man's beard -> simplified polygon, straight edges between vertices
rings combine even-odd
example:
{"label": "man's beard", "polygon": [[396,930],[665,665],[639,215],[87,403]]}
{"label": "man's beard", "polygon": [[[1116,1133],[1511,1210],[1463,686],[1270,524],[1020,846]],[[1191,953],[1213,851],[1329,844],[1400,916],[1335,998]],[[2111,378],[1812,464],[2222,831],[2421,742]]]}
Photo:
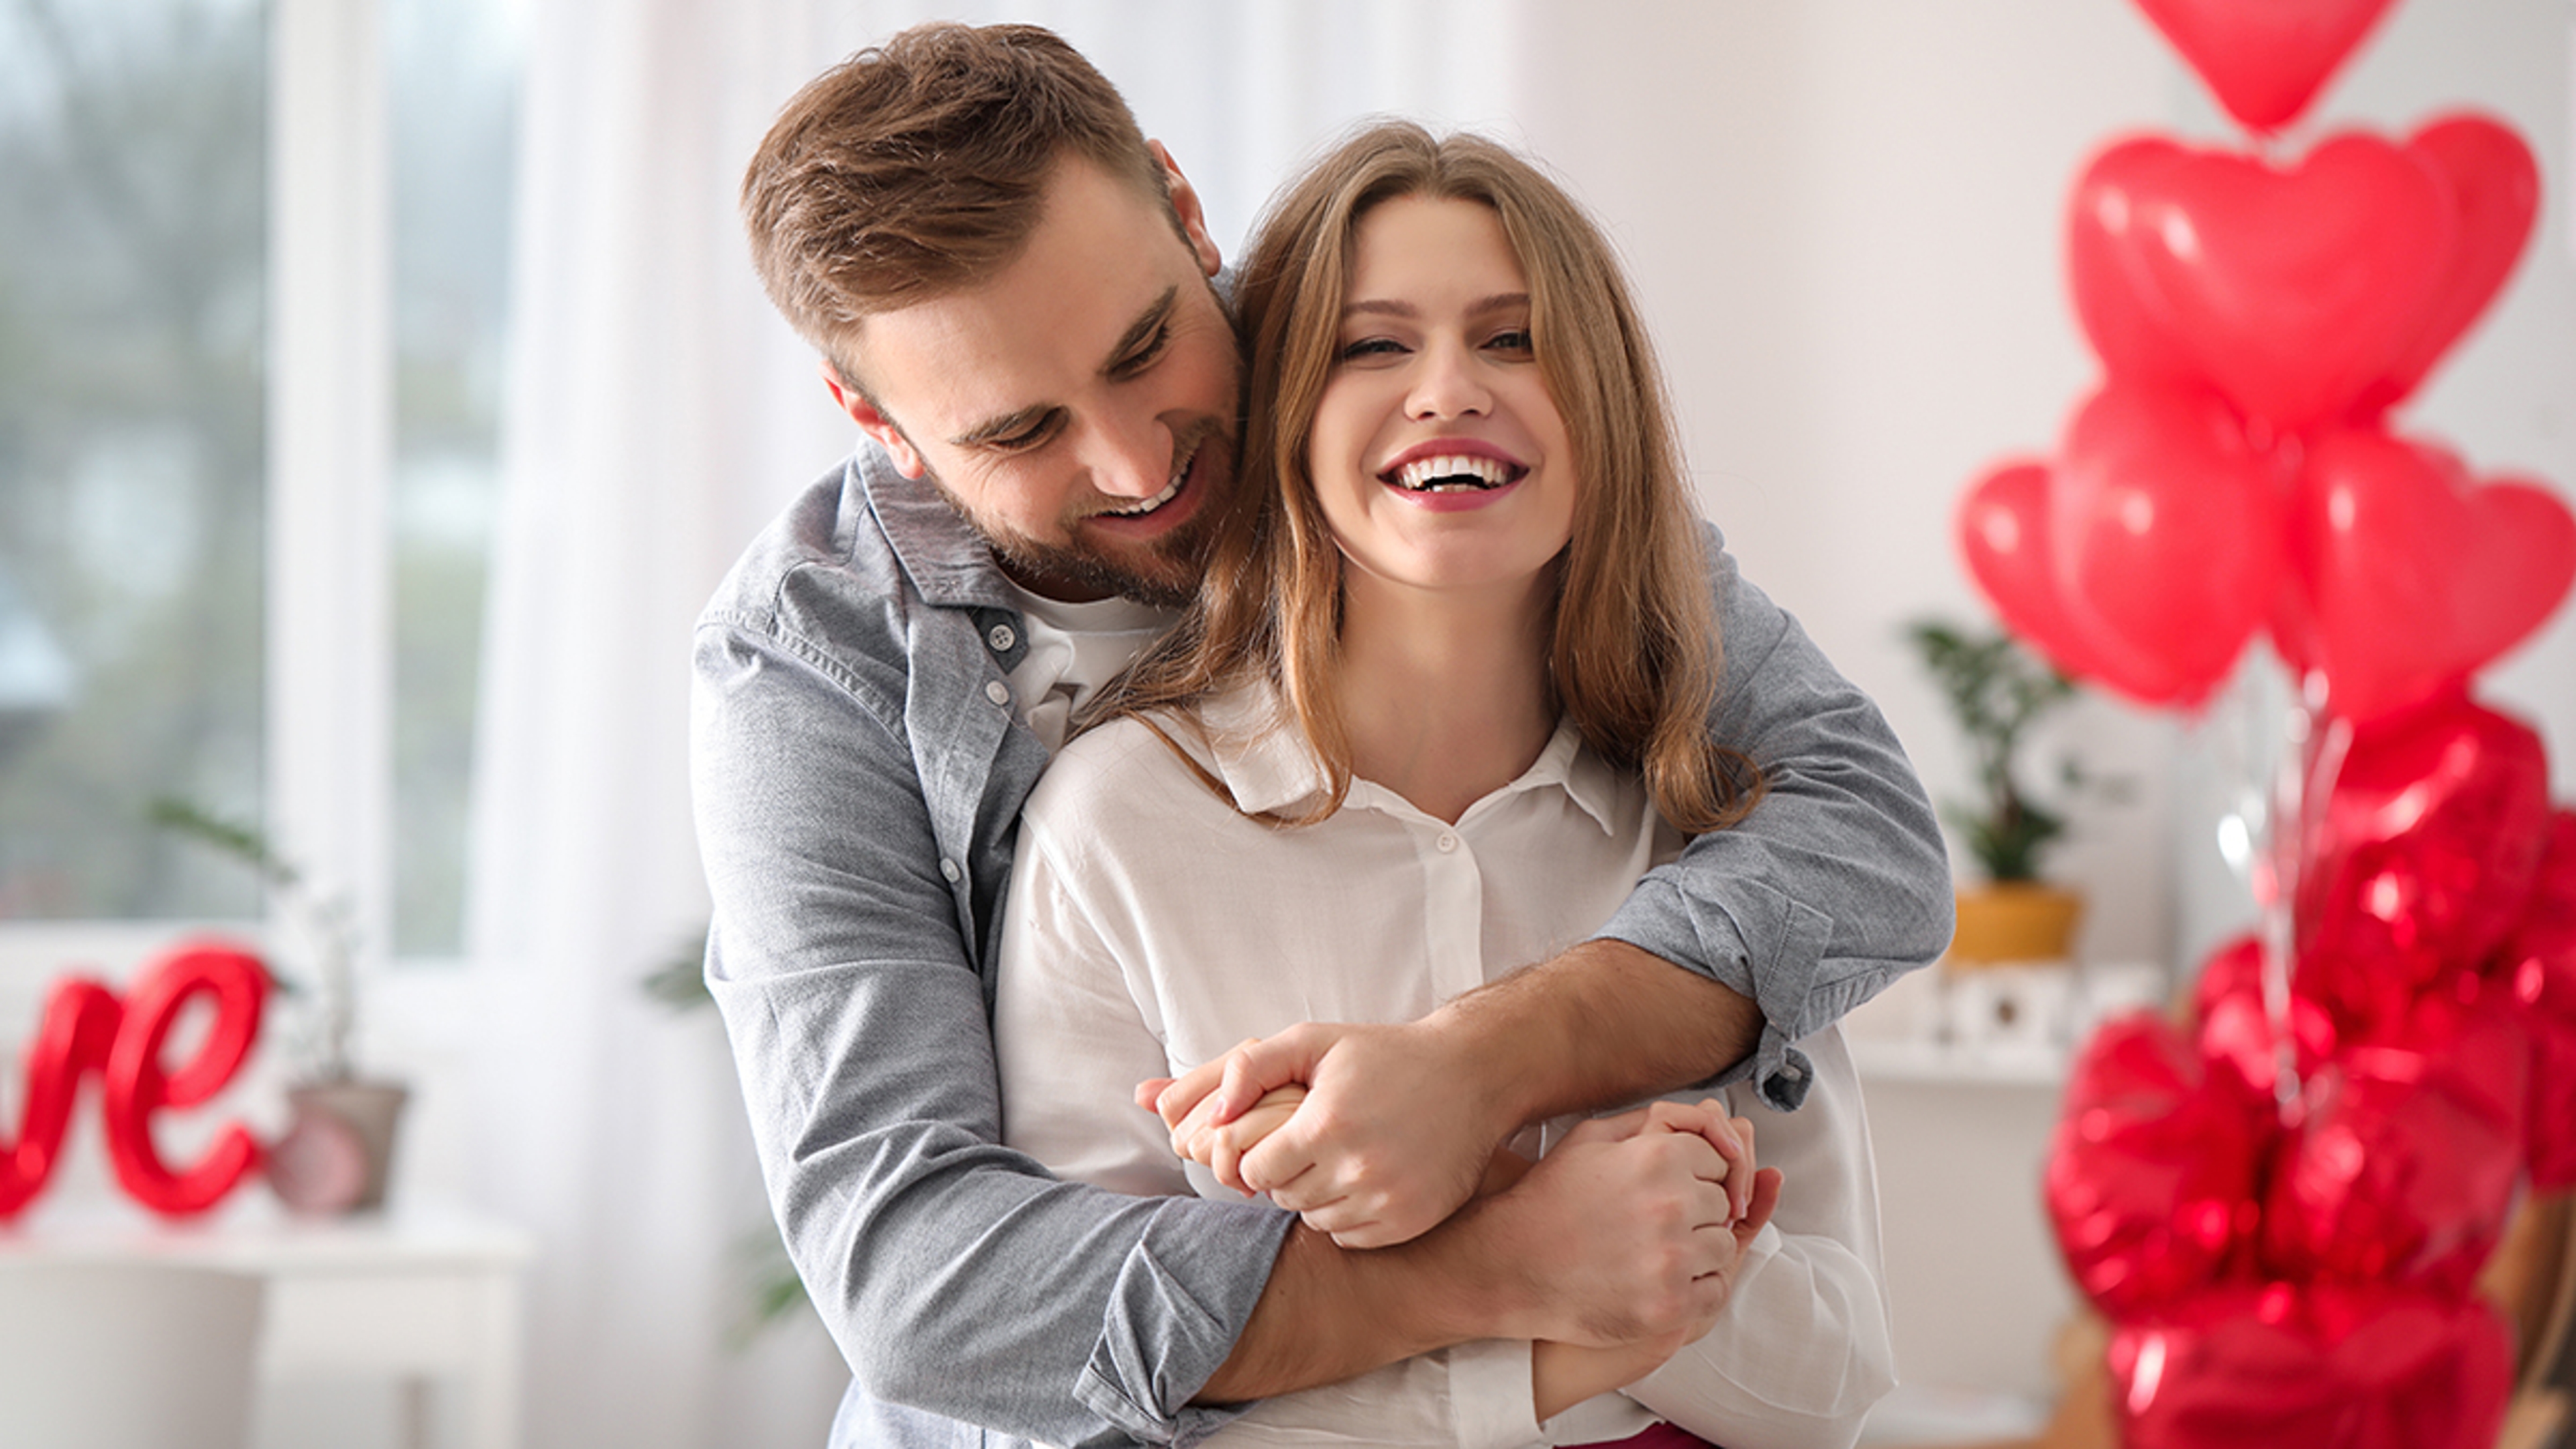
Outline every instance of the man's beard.
{"label": "man's beard", "polygon": [[1078,539],[1063,545],[1044,544],[1019,533],[990,529],[943,486],[938,486],[939,495],[990,546],[1013,578],[1043,596],[1053,585],[1068,593],[1113,594],[1157,608],[1185,607],[1195,596],[1227,499],[1199,499],[1195,515],[1175,530],[1155,540],[1145,554],[1163,567],[1152,574],[1138,571],[1134,551],[1123,557],[1085,546]]}

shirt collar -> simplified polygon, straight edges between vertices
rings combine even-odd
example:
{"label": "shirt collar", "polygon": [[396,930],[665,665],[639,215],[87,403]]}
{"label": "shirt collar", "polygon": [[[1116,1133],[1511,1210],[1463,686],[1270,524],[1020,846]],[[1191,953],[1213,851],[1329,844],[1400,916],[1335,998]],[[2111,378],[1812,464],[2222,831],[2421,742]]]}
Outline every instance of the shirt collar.
{"label": "shirt collar", "polygon": [[[1202,708],[1211,768],[1243,811],[1255,814],[1283,809],[1321,795],[1327,786],[1323,765],[1294,721],[1276,687],[1265,681],[1233,687],[1211,698]],[[1550,739],[1533,765],[1496,796],[1553,788],[1560,789],[1607,834],[1615,829],[1620,778],[1615,768],[1585,747],[1571,720],[1560,718]],[[1401,798],[1366,781],[1355,781],[1350,803],[1383,809]]]}
{"label": "shirt collar", "polygon": [[936,606],[1017,608],[1017,602],[986,541],[956,511],[929,480],[904,478],[877,444],[863,441],[846,466],[843,493],[843,518],[859,507],[874,513],[888,545],[924,600]]}

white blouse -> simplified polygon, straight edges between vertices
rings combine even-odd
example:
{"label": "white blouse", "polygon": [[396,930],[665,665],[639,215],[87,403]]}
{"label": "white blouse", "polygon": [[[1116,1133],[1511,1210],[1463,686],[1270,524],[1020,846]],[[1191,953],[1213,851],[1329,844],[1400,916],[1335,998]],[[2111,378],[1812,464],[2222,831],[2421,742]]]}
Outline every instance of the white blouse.
{"label": "white blouse", "polygon": [[[1677,854],[1682,841],[1654,812],[1640,781],[1592,756],[1563,724],[1530,770],[1447,824],[1366,780],[1354,781],[1343,810],[1311,827],[1281,828],[1248,818],[1214,793],[1144,724],[1126,719],[1076,739],[1057,756],[1024,809],[1001,948],[996,1024],[1006,1140],[1061,1175],[1132,1193],[1236,1196],[1203,1168],[1178,1159],[1157,1116],[1133,1105],[1134,1084],[1209,1061],[1243,1039],[1305,1021],[1392,1022],[1416,1019],[1451,997],[1590,938],[1647,869]],[[1720,1091],[1731,1113],[1755,1120],[1760,1161],[1785,1173],[1778,1211],[1745,1255],[1719,1326],[1643,1381],[1536,1422],[1527,1343],[1490,1340],[1416,1358],[1343,1383],[1264,1401],[1209,1442],[1224,1445],[1355,1443],[1511,1449],[1617,1440],[1663,1417],[1732,1449],[1852,1445],[1866,1410],[1894,1384],[1871,1155],[1858,1078],[1836,1030],[1800,1042],[1818,1073],[1801,1111],[1778,1114],[1742,1087]],[[1164,727],[1251,812],[1287,807],[1321,791],[1321,767],[1263,690],[1212,702],[1207,739],[1182,724]],[[1542,1150],[1573,1124],[1547,1123]]]}

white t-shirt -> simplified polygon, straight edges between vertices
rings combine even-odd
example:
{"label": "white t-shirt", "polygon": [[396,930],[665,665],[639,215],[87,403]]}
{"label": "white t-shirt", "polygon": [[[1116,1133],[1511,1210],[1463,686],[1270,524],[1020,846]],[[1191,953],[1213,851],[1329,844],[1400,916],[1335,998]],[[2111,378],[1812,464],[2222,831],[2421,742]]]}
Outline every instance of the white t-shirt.
{"label": "white t-shirt", "polygon": [[1028,651],[1007,678],[1020,713],[1051,753],[1061,748],[1071,712],[1173,624],[1177,612],[1116,597],[1079,603],[1048,599],[1010,582],[1028,632]]}
{"label": "white t-shirt", "polygon": [[[1354,781],[1343,810],[1317,825],[1287,830],[1250,819],[1219,798],[1143,723],[1123,719],[1066,745],[1025,806],[1002,937],[996,1026],[1006,1140],[1064,1176],[1132,1193],[1233,1194],[1173,1153],[1158,1118],[1133,1106],[1134,1084],[1208,1061],[1243,1039],[1300,1022],[1414,1020],[1450,997],[1589,938],[1648,868],[1677,854],[1681,839],[1656,816],[1639,781],[1588,753],[1563,725],[1528,772],[1446,824],[1369,781]],[[1265,1401],[1214,1439],[1215,1444],[1564,1445],[1619,1439],[1663,1417],[1734,1449],[1805,1449],[1856,1442],[1864,1412],[1893,1382],[1874,1178],[1858,1079],[1838,1032],[1802,1041],[1818,1075],[1801,1111],[1777,1114],[1743,1088],[1722,1092],[1732,1113],[1755,1119],[1760,1160],[1785,1172],[1779,1211],[1747,1252],[1721,1324],[1641,1383],[1535,1423],[1527,1343],[1491,1341],[1424,1356],[1336,1385]],[[1166,728],[1252,812],[1288,806],[1321,790],[1321,768],[1263,690],[1211,703],[1212,745],[1178,724]]]}

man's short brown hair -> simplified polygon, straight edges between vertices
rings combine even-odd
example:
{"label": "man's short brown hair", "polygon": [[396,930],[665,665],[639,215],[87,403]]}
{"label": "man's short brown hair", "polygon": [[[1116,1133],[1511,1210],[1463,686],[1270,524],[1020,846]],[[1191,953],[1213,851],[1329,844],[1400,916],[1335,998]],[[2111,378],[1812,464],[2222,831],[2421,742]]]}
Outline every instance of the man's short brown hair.
{"label": "man's short brown hair", "polygon": [[855,332],[862,319],[972,285],[1009,264],[1035,227],[1044,186],[1060,158],[1076,154],[1134,182],[1169,209],[1163,170],[1119,92],[1083,56],[1051,31],[1035,26],[937,23],[914,27],[853,56],[804,86],[783,109],[747,168],[740,197],[755,265],[774,304],[804,338],[841,369],[847,383]]}

